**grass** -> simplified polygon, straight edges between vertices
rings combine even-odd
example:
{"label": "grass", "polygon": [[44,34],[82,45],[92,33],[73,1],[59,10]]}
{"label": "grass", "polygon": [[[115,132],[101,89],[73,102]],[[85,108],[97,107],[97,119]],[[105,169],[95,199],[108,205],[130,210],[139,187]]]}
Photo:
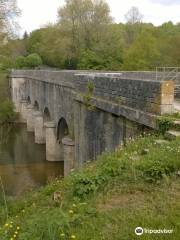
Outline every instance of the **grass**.
{"label": "grass", "polygon": [[170,115],[166,114],[162,116],[159,116],[157,120],[158,125],[159,129],[159,131],[163,134],[167,131],[171,129],[175,130],[180,131],[180,125],[178,124],[174,124],[174,121],[179,121],[180,119],[180,112],[176,112]]}
{"label": "grass", "polygon": [[[15,200],[8,200],[9,219],[6,221],[5,209],[2,205],[0,208],[0,221],[1,225],[0,234],[0,240],[16,239],[21,240],[56,240],[60,239],[97,240],[124,240],[143,239],[147,240],[166,239],[180,240],[180,186],[180,139],[162,144],[156,143],[157,136],[143,136],[129,143],[126,148],[118,149],[112,153],[105,153],[99,157],[97,162],[89,163],[81,170],[72,172],[69,176],[62,180],[58,180],[42,188],[37,191],[33,191]],[[173,234],[145,234],[141,236],[135,236],[134,229],[138,226],[151,229],[173,229]],[[57,191],[60,196],[58,199],[54,200],[52,195]]]}

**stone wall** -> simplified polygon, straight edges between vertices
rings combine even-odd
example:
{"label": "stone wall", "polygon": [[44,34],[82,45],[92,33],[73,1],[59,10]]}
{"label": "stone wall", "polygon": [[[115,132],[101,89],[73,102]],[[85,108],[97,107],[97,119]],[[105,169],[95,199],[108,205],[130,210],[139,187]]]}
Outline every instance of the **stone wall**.
{"label": "stone wall", "polygon": [[[140,73],[134,72],[98,73],[79,71],[55,71],[33,70],[24,70],[22,71],[12,71],[11,75],[12,81],[12,97],[17,109],[21,114],[23,122],[27,122],[28,131],[35,131],[35,141],[38,143],[46,143],[46,156],[48,161],[61,161],[72,156],[74,163],[70,161],[65,164],[65,171],[67,174],[69,168],[73,166],[78,167],[88,160],[96,159],[98,155],[105,151],[111,151],[115,149],[127,139],[139,134],[143,131],[145,127],[156,128],[156,114],[169,113],[173,111],[174,85],[172,81],[162,81],[148,80],[155,74],[150,72],[144,72]],[[60,123],[63,118],[62,128],[63,138],[58,138]],[[91,95],[88,104],[93,105],[91,110],[87,105],[87,96]],[[93,90],[90,94],[88,86],[89,82],[93,86]],[[49,115],[48,121],[45,115],[47,110]],[[65,132],[66,127],[67,135]]]}
{"label": "stone wall", "polygon": [[114,74],[86,74],[82,73],[80,74],[76,74],[75,89],[81,93],[88,92],[88,82],[91,82],[93,84],[94,88],[93,96],[98,98],[102,98],[112,102],[128,106],[134,109],[138,109],[142,111],[151,113],[156,114],[161,114],[168,113],[173,111],[174,91],[174,83],[171,81],[160,81],[144,80],[140,80],[124,79],[122,75]]}

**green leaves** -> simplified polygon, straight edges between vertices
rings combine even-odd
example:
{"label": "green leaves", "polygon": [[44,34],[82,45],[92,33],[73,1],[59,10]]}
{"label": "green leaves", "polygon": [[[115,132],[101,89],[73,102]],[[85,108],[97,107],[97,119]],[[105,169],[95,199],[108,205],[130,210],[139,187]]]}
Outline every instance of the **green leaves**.
{"label": "green leaves", "polygon": [[16,114],[14,110],[14,106],[13,103],[8,100],[5,101],[0,104],[0,123],[5,123],[10,122],[15,120],[16,116]]}
{"label": "green leaves", "polygon": [[30,68],[34,68],[39,66],[42,65],[42,60],[40,56],[36,53],[35,53],[28,55],[25,60],[25,62],[26,66]]}

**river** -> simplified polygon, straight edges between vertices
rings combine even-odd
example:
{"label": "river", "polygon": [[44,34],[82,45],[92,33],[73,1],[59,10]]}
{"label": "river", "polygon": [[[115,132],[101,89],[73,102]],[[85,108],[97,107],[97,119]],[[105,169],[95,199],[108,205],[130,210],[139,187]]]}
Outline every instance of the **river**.
{"label": "river", "polygon": [[[46,161],[45,156],[45,145],[35,144],[34,139],[34,134],[27,132],[25,124],[16,124],[15,126],[10,128],[10,130],[4,128],[3,135],[1,132],[0,149],[0,174],[5,192],[7,196],[15,197],[20,195],[25,192],[42,186],[51,181],[55,178],[63,175],[63,162],[50,162]],[[2,186],[0,186],[0,196],[2,193]]]}

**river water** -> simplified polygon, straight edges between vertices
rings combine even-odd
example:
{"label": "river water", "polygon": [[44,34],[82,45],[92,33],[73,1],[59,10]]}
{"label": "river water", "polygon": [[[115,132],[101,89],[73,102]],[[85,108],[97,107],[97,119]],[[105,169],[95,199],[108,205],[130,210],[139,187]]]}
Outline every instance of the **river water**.
{"label": "river water", "polygon": [[[27,132],[25,124],[17,124],[13,127],[9,127],[2,132],[1,131],[0,148],[0,176],[7,196],[18,196],[23,193],[38,187],[42,186],[51,181],[55,178],[63,175],[63,162],[50,162],[46,161],[45,156],[45,145],[35,144],[34,139],[34,134]],[[2,183],[0,186],[0,196],[2,193]]]}

